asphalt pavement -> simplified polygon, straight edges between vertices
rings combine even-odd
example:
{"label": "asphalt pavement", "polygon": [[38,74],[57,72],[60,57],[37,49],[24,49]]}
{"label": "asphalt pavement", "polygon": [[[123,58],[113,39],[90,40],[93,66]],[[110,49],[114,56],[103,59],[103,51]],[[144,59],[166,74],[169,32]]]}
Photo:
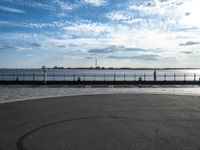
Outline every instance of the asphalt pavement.
{"label": "asphalt pavement", "polygon": [[185,96],[145,94],[116,94],[114,95],[100,95],[74,96],[51,98],[47,98],[16,102],[0,104],[0,150],[200,150],[200,97],[196,96]]}

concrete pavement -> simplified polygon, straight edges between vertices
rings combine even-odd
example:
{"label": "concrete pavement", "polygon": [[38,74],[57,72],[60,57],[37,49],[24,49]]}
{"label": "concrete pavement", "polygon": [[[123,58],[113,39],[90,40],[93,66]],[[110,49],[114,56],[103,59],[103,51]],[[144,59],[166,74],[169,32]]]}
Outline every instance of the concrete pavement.
{"label": "concrete pavement", "polygon": [[135,94],[124,94],[120,95],[102,95],[80,96],[74,96],[53,98],[49,98],[18,102],[0,104],[0,150],[86,150],[200,150],[200,97],[196,96],[149,95]]}

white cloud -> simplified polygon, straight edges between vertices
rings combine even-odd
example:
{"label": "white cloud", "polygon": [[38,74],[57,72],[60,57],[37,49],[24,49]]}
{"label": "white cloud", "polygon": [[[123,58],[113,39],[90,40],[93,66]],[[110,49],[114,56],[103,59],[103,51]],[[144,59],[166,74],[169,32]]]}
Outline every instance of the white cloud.
{"label": "white cloud", "polygon": [[105,5],[107,3],[106,0],[83,0],[84,3],[98,7],[99,6]]}
{"label": "white cloud", "polygon": [[106,24],[98,23],[94,23],[90,22],[86,23],[81,23],[81,22],[79,23],[75,23],[71,25],[67,26],[66,26],[62,29],[67,30],[65,31],[73,36],[84,37],[92,37],[101,36],[102,33],[108,33],[112,31],[112,27]]}
{"label": "white cloud", "polygon": [[179,12],[180,18],[180,24],[188,27],[195,27],[200,28],[200,20],[198,19],[199,17],[200,11],[199,7],[200,5],[200,1],[198,0],[186,0],[186,2],[182,5],[179,7],[178,7],[177,11]]}
{"label": "white cloud", "polygon": [[20,9],[12,8],[10,7],[0,6],[0,10],[12,13],[19,13],[20,14],[25,13],[25,11]]}
{"label": "white cloud", "polygon": [[[192,28],[200,28],[200,22],[198,18],[199,18],[200,10],[199,8],[200,2],[199,0],[168,0],[161,2],[163,1],[157,0],[152,0],[150,4],[149,1],[148,1],[138,5],[136,4],[130,4],[129,9],[130,10],[140,11],[139,12],[142,17],[148,16],[148,21],[149,21],[151,25],[157,26],[157,24],[161,24],[168,28],[172,27],[173,28],[183,27]],[[158,23],[154,23],[154,22],[154,21]]]}
{"label": "white cloud", "polygon": [[106,17],[110,19],[115,21],[128,20],[132,19],[132,16],[129,14],[128,14],[121,12],[110,12],[106,14]]}

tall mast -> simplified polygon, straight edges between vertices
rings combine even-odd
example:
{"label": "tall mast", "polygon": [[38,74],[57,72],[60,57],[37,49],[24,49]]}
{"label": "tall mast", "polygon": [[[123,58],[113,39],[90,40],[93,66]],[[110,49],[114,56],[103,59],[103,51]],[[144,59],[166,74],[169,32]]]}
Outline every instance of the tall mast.
{"label": "tall mast", "polygon": [[95,68],[97,68],[97,57],[95,55]]}

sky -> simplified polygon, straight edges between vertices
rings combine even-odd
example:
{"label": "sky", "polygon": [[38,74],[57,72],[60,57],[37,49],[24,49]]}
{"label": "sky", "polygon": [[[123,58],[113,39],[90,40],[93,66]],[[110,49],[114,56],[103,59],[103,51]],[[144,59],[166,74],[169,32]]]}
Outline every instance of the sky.
{"label": "sky", "polygon": [[200,67],[200,21],[199,17],[200,11],[200,0],[0,0],[0,68],[32,68],[44,66],[51,67],[55,66],[72,67],[95,67],[95,58],[97,58],[99,67],[135,67],[139,68],[148,67],[152,68],[159,67],[163,68],[168,67]]}

